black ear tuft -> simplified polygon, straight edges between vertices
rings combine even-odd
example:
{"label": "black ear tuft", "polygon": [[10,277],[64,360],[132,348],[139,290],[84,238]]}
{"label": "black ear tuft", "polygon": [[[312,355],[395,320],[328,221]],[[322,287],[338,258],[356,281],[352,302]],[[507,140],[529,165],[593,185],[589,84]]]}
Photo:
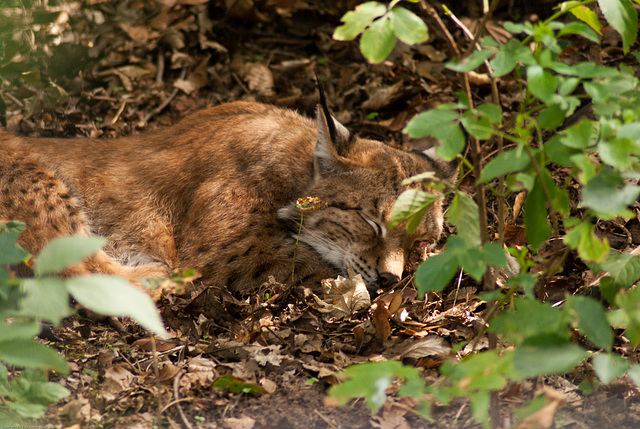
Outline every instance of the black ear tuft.
{"label": "black ear tuft", "polygon": [[332,142],[336,142],[336,128],[333,120],[331,120],[332,116],[330,112],[328,107],[324,90],[323,86],[320,80],[316,70],[315,74],[316,82],[318,89],[320,101],[320,105],[323,111],[325,118],[327,118],[327,124],[329,131],[329,136]]}

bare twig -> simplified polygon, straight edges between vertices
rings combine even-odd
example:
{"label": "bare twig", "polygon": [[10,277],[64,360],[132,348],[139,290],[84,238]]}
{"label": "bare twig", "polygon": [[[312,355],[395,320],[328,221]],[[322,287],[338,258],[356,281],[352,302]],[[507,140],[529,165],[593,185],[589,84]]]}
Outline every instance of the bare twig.
{"label": "bare twig", "polygon": [[164,53],[161,49],[158,54],[157,60],[157,64],[156,83],[159,83],[158,84],[162,83],[162,78],[164,74],[165,64]]}
{"label": "bare twig", "polygon": [[[483,162],[479,139],[471,138],[469,143],[473,167],[476,177],[475,187],[480,227],[481,243],[484,244],[490,241],[486,208],[486,187],[477,180],[482,170]],[[475,35],[452,13],[447,10],[448,15],[462,30],[471,42],[474,49],[482,49],[477,41],[477,36],[483,33],[487,18],[487,13]],[[498,212],[498,222],[499,242],[503,243],[504,227],[504,184],[502,180],[499,185]],[[495,428],[499,427],[499,398],[496,391],[492,391],[490,398],[490,414],[491,426]],[[491,82],[493,102],[500,107],[499,94],[496,81],[491,75],[492,71],[489,63],[486,59],[484,63]],[[495,278],[495,273],[492,268],[488,268],[483,278],[483,290],[494,290],[496,285]],[[439,17],[436,19],[457,55],[458,59],[462,59],[460,51]],[[468,73],[463,73],[464,86],[469,102],[470,109],[474,109]],[[497,337],[490,333],[488,337],[490,350],[497,348]],[[494,302],[489,304],[489,314],[493,315],[500,308]],[[502,153],[503,147],[503,138],[498,136],[498,154]],[[431,8],[430,15],[435,18],[438,14]],[[421,0],[421,4],[425,4],[423,0]],[[494,0],[494,4],[499,3]],[[490,12],[493,8],[488,8]]]}
{"label": "bare twig", "polygon": [[177,408],[184,425],[188,429],[193,429],[192,425],[191,425],[186,416],[180,404],[179,391],[179,382],[183,372],[181,371],[175,376],[173,384],[174,396],[175,400],[173,403]]}
{"label": "bare twig", "polygon": [[[175,88],[167,99],[161,104],[153,110],[146,115],[139,125],[142,126],[146,125],[152,117],[158,114],[168,106],[173,100],[177,95],[179,91],[179,88]],[[187,68],[183,68],[179,79],[184,79],[186,76]]]}

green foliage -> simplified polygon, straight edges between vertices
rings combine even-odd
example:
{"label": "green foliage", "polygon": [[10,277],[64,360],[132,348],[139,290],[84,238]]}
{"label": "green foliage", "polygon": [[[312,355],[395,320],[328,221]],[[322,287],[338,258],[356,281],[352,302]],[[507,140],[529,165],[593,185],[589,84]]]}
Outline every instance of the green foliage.
{"label": "green foliage", "polygon": [[123,278],[95,274],[73,277],[65,281],[67,290],[79,303],[99,313],[117,316],[127,316],[132,318],[145,328],[164,337],[168,336],[154,304],[147,294],[140,289],[134,287]]}
{"label": "green foliage", "polygon": [[38,256],[35,266],[35,273],[38,278],[48,274],[59,272],[68,267],[78,263],[99,250],[106,244],[107,240],[100,237],[85,237],[81,239],[77,237],[62,237],[50,241],[42,250]]}
{"label": "green foliage", "polygon": [[[469,165],[480,187],[486,186],[498,195],[497,180],[503,180],[507,192],[526,192],[523,218],[528,247],[512,250],[523,270],[508,281],[506,292],[487,292],[481,296],[500,308],[488,322],[488,330],[510,347],[467,354],[458,362],[448,361],[439,368],[450,384],[444,387],[416,388],[415,392],[428,392],[444,403],[454,396],[469,397],[474,417],[487,423],[490,393],[505,386],[507,381],[565,372],[588,359],[587,348],[597,351],[589,361],[604,384],[625,373],[640,386],[640,368],[614,353],[614,328],[622,330],[632,346],[640,345],[640,288],[633,287],[640,278],[640,257],[612,251],[606,239],[596,236],[592,218],[609,219],[633,216],[627,207],[640,197],[640,187],[634,184],[640,167],[640,81],[625,64],[615,68],[588,62],[569,64],[562,61],[565,35],[576,35],[597,43],[603,26],[596,13],[585,5],[592,2],[566,1],[548,21],[503,24],[515,36],[502,45],[488,35],[468,57],[454,59],[446,67],[461,74],[479,69],[495,79],[513,72],[523,85],[522,100],[513,122],[504,125],[500,106],[488,104],[473,107],[467,95],[460,95],[458,103],[442,105],[414,116],[403,131],[412,138],[435,137],[438,141],[437,153],[445,160],[453,160],[465,149],[465,135],[478,140],[504,139],[509,149],[497,153],[483,165]],[[415,283],[420,294],[444,289],[461,270],[480,283],[489,267],[506,267],[506,251],[498,244],[483,242],[481,207],[459,190],[445,189],[454,196],[446,217],[458,232],[448,239],[445,251],[424,261],[415,272]],[[594,273],[603,272],[599,287],[610,308],[587,296],[569,296],[561,307],[537,301],[533,292],[535,284],[556,273],[566,252],[538,253],[545,243],[574,250]],[[394,376],[387,362],[346,369],[350,376],[347,388],[335,387],[330,393],[343,399],[364,395],[371,407],[378,408],[385,395],[380,394]],[[631,0],[596,0],[608,24],[621,35],[625,53],[629,51],[637,36],[639,18]],[[391,228],[404,222],[414,225],[436,197],[414,188],[397,200]],[[377,14],[356,29],[346,17],[337,34],[350,28],[352,39],[387,15],[396,2],[387,8],[375,2]],[[594,116],[557,131],[558,127],[586,101],[592,102]],[[568,190],[580,187],[579,214],[570,212]],[[569,176],[561,182],[554,180],[556,166],[562,166]],[[587,346],[574,343],[576,331],[586,340]],[[562,14],[576,17],[566,23],[556,19]],[[542,129],[553,135],[542,142]],[[536,275],[525,271],[537,265]],[[366,378],[378,371],[385,375]]]}
{"label": "green foliage", "polygon": [[[5,420],[19,422],[23,419],[38,419],[46,410],[49,403],[55,402],[68,395],[68,391],[58,384],[48,382],[44,370],[53,370],[63,374],[67,372],[66,360],[57,352],[34,339],[39,332],[42,320],[58,324],[63,317],[70,315],[69,300],[70,294],[80,303],[98,313],[130,316],[144,327],[162,336],[166,334],[158,313],[149,296],[122,279],[114,276],[89,275],[65,279],[52,276],[69,266],[78,263],[101,248],[106,241],[93,237],[68,237],[54,240],[47,244],[33,261],[35,278],[15,279],[9,275],[9,265],[31,264],[31,256],[16,243],[25,225],[16,221],[0,225],[0,394],[8,408],[0,417]],[[11,379],[6,365],[24,369]]]}
{"label": "green foliage", "polygon": [[230,375],[225,375],[215,379],[213,386],[214,388],[227,391],[236,394],[245,394],[255,396],[259,396],[264,393],[264,389],[260,385],[247,382]]}
{"label": "green foliage", "polygon": [[401,194],[398,199],[398,203],[393,208],[388,226],[388,228],[394,228],[402,222],[406,220],[410,226],[406,229],[411,233],[415,232],[421,218],[426,211],[439,197],[429,192],[417,189],[408,189]]}
{"label": "green foliage", "polygon": [[598,4],[609,24],[622,35],[624,52],[627,53],[632,43],[636,40],[638,29],[638,16],[633,4],[630,0],[598,0]]}
{"label": "green foliage", "polygon": [[398,361],[383,361],[381,362],[373,362],[351,366],[344,371],[343,375],[346,380],[342,384],[330,387],[329,394],[337,399],[342,406],[353,397],[365,397],[368,405],[372,410],[377,410],[385,403],[387,396],[386,392],[396,379],[404,380],[404,384],[400,392],[406,396],[412,396],[420,400],[425,391],[424,383],[419,383],[419,370],[412,367],[404,366]]}
{"label": "green foliage", "polygon": [[372,63],[379,63],[385,60],[392,51],[397,39],[409,45],[426,41],[428,33],[425,23],[411,11],[402,7],[395,6],[400,0],[393,0],[388,7],[381,3],[373,1],[361,4],[353,11],[348,12],[342,19],[343,24],[335,30],[333,37],[337,40],[352,40],[361,34],[360,49],[365,58]]}

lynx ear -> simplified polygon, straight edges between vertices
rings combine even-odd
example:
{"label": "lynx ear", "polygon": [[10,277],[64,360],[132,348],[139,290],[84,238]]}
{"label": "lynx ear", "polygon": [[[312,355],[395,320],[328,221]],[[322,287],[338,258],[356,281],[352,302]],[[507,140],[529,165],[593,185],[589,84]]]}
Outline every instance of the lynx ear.
{"label": "lynx ear", "polygon": [[439,157],[436,147],[434,146],[421,152],[417,151],[422,156],[427,158],[431,164],[432,168],[438,178],[451,182],[454,182],[457,178],[459,170],[459,164],[457,159],[450,161],[446,161]]}
{"label": "lynx ear", "polygon": [[326,106],[318,105],[317,110],[317,140],[314,152],[314,161],[315,177],[317,178],[322,175],[338,172],[344,169],[344,163],[339,159],[346,156],[353,143],[353,138],[348,130],[334,118],[330,115]]}

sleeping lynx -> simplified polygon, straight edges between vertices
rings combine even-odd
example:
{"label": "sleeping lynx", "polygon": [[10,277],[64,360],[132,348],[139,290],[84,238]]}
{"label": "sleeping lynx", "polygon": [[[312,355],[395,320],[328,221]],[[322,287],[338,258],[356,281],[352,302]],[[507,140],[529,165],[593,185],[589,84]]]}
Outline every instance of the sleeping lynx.
{"label": "sleeping lynx", "polygon": [[295,262],[295,282],[317,287],[320,279],[343,273],[349,268],[362,275],[369,287],[384,286],[398,280],[403,271],[405,258],[416,242],[435,242],[441,234],[443,219],[441,201],[431,207],[414,235],[408,235],[402,227],[386,230],[392,205],[403,188],[402,180],[427,170],[452,174],[452,167],[425,154],[402,152],[375,141],[355,138],[325,110],[318,108],[316,123],[291,111],[257,103],[235,102],[198,112],[172,127],[147,134],[112,140],[19,138],[0,129],[0,219],[22,220],[28,225],[19,242],[30,252],[37,253],[49,239],[71,234],[108,236],[109,246],[67,273],[98,272],[119,274],[131,279],[165,276],[174,268],[196,268],[206,283],[224,286],[238,293],[250,292],[271,276],[282,282],[290,282],[296,238],[300,225],[300,211],[296,206],[296,199],[313,195],[327,204],[324,209],[305,212]]}

